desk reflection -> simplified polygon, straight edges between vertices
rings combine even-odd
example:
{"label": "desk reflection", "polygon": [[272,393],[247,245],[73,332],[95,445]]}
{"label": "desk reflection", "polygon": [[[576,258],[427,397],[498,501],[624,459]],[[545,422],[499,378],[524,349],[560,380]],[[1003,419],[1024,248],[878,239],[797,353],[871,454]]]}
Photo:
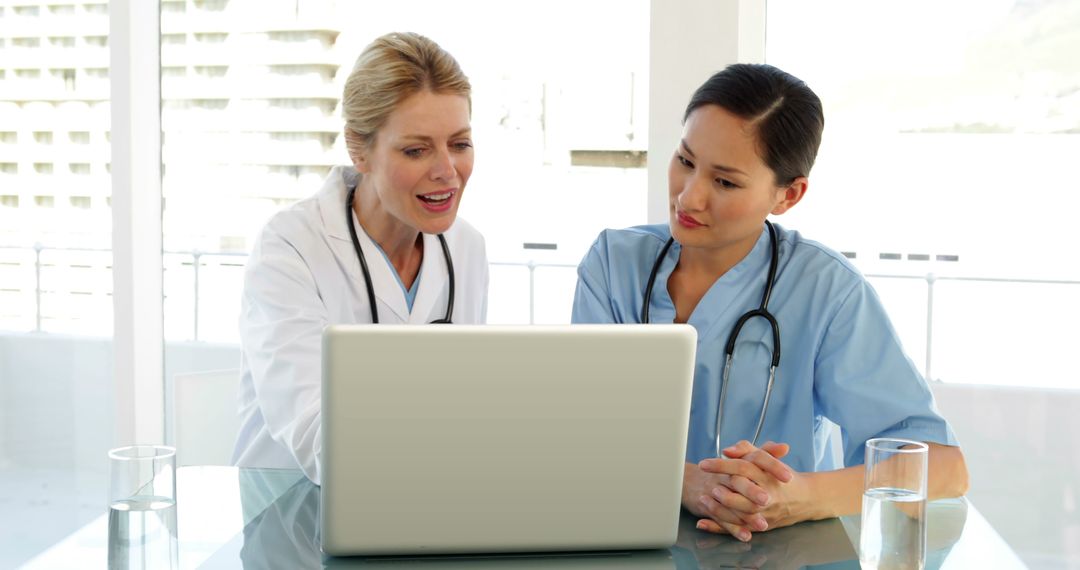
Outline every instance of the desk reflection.
{"label": "desk reflection", "polygon": [[673,549],[680,568],[720,569],[739,568],[791,570],[806,568],[859,569],[857,555],[840,521],[836,519],[806,523],[761,533],[755,533],[750,543],[744,543],[726,535],[717,535],[701,531],[695,528],[697,519],[691,516],[683,516],[680,522],[678,541]]}
{"label": "desk reflection", "polygon": [[[483,570],[514,569],[630,569],[653,570],[742,568],[843,570],[860,568],[854,545],[858,542],[858,516],[812,522],[756,534],[750,543],[742,543],[728,536],[715,535],[695,529],[696,519],[685,512],[681,518],[677,542],[670,550],[590,553],[364,558],[325,558],[320,549],[319,508],[320,488],[303,478],[282,494],[257,480],[263,474],[254,471],[242,474],[241,499],[247,511],[249,505],[262,512],[245,525],[240,556],[244,569],[291,568],[351,568],[408,570],[413,568],[429,570],[475,568]],[[964,527],[967,512],[966,501],[935,501],[928,506],[927,570],[942,568],[954,543],[958,540]]]}
{"label": "desk reflection", "polygon": [[[476,568],[482,570],[521,569],[538,570],[550,568],[577,569],[672,570],[676,568],[670,551],[664,550],[590,553],[524,554],[425,557],[347,558],[324,557],[320,549],[319,508],[320,488],[305,479],[297,483],[274,501],[244,528],[244,543],[240,553],[244,569],[299,568],[349,568],[409,570],[414,569],[434,570]],[[242,501],[259,503],[263,498],[256,496],[242,496]],[[247,488],[259,488],[257,484]]]}

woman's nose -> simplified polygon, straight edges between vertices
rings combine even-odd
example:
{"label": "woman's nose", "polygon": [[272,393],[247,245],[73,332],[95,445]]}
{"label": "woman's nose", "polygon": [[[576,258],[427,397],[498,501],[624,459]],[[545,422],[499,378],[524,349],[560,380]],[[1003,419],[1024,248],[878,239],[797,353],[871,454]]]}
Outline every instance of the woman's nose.
{"label": "woman's nose", "polygon": [[440,151],[436,153],[430,172],[430,175],[433,180],[447,180],[454,177],[456,170],[454,160],[449,151]]}
{"label": "woman's nose", "polygon": [[703,183],[699,176],[691,176],[686,179],[682,192],[679,195],[679,203],[685,210],[692,211],[700,211],[706,209],[709,195],[707,185]]}

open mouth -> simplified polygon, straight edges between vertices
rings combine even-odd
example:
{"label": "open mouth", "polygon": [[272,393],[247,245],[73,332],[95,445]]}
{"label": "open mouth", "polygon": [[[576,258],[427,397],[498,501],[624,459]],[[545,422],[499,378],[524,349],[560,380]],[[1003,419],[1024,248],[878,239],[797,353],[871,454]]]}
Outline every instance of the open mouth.
{"label": "open mouth", "polygon": [[440,191],[417,196],[424,208],[430,211],[439,212],[449,209],[452,205],[456,190],[450,190]]}
{"label": "open mouth", "polygon": [[442,203],[447,201],[453,196],[454,192],[452,191],[446,191],[448,192],[434,194],[420,195],[419,198],[423,201],[427,203],[436,204]]}

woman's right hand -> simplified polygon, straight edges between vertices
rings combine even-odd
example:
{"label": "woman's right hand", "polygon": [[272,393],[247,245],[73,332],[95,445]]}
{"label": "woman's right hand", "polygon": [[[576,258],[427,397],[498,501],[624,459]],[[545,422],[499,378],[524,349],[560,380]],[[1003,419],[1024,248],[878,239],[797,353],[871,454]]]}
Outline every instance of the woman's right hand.
{"label": "woman's right hand", "polygon": [[[685,463],[684,470],[682,504],[688,511],[702,519],[698,521],[697,528],[708,531],[727,533],[744,542],[750,540],[752,533],[767,530],[768,524],[764,516],[759,514],[770,502],[770,497],[755,481],[764,481],[767,476],[781,481],[790,480],[791,474],[779,461],[775,463],[783,468],[776,473],[764,471],[755,464],[740,458],[724,458],[724,463],[730,463],[730,473],[706,473],[697,464]],[[787,454],[789,447],[784,444],[776,444],[769,442],[760,448],[777,459]]]}

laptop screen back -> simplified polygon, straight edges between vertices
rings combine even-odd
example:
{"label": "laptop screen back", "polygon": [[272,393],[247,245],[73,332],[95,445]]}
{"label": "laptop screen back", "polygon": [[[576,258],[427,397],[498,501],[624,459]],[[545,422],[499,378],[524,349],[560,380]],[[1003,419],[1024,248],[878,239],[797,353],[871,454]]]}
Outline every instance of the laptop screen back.
{"label": "laptop screen back", "polygon": [[684,325],[428,326],[354,325],[329,327],[324,334],[322,414],[322,547],[329,554],[414,554],[662,548],[674,543],[677,529],[696,341],[694,328]]}

